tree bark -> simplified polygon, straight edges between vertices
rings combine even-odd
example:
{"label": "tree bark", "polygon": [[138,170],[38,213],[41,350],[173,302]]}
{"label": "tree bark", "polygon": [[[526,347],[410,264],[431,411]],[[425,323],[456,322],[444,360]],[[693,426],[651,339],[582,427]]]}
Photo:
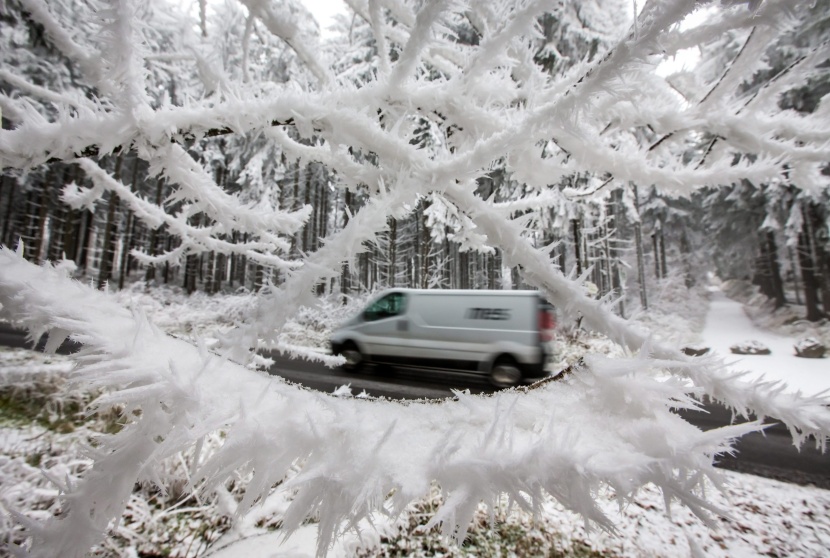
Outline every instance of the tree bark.
{"label": "tree bark", "polygon": [[647,288],[646,290],[645,273],[644,254],[641,224],[639,217],[639,204],[638,189],[636,185],[633,185],[634,206],[637,212],[636,221],[634,224],[635,240],[639,282],[640,288],[640,296],[641,304],[644,310],[648,310]]}
{"label": "tree bark", "polygon": [[821,297],[821,301],[825,316],[830,316],[830,252],[827,248],[828,240],[828,236],[827,223],[822,218],[819,212],[819,206],[814,203],[810,203],[807,209],[809,222],[809,229],[812,247],[813,247],[813,255]]}
{"label": "tree bark", "polygon": [[819,286],[815,271],[815,261],[812,248],[808,222],[809,219],[805,216],[802,231],[799,235],[797,253],[800,266],[805,295],[806,317],[807,321],[818,321],[825,316],[819,307],[819,303],[818,292]]}
{"label": "tree bark", "polygon": [[790,263],[790,268],[792,276],[794,292],[795,292],[796,304],[801,305],[802,303],[800,292],[800,279],[798,276],[798,271],[795,259],[792,248],[788,247],[787,250]]}
{"label": "tree bark", "polygon": [[581,277],[582,273],[582,266],[581,243],[582,245],[580,222],[577,218],[571,221],[574,240],[575,261],[576,263],[577,277]]}
{"label": "tree bark", "polygon": [[12,215],[14,206],[15,196],[17,192],[17,178],[3,174],[3,190],[9,189],[8,194],[8,199],[3,226],[1,241],[7,246],[12,247],[15,239],[10,237],[15,233],[12,224]]}
{"label": "tree bark", "polygon": [[768,271],[770,278],[770,285],[776,309],[786,305],[786,300],[783,282],[781,276],[777,245],[774,232],[770,230],[766,230],[762,240],[766,245],[766,251]]}
{"label": "tree bark", "polygon": [[422,200],[420,215],[421,223],[420,230],[421,234],[419,246],[419,259],[420,269],[419,273],[420,283],[420,288],[427,288],[428,284],[429,270],[429,261],[430,237],[425,213],[429,205],[426,200]]}
{"label": "tree bark", "polygon": [[[303,230],[301,245],[303,253],[308,253],[310,246],[311,235],[314,228],[314,221],[316,212],[312,210],[310,217]],[[304,203],[307,207],[311,202],[312,174],[313,174],[309,168],[306,175],[304,199]]]}
{"label": "tree bark", "polygon": [[659,254],[658,238],[656,233],[652,233],[651,236],[653,247],[654,258],[655,276],[658,280],[661,279],[660,259]]}
{"label": "tree bark", "polygon": [[[111,277],[112,269],[112,260],[114,256],[114,244],[115,230],[117,226],[115,222],[117,209],[119,202],[117,195],[110,191],[109,196],[108,207],[101,258],[97,283],[98,288],[101,289],[108,282]],[[123,155],[119,154],[116,159],[115,167],[113,177],[116,181],[120,179],[120,175]]]}
{"label": "tree bark", "polygon": [[51,169],[47,175],[46,185],[43,185],[40,194],[40,198],[35,236],[33,240],[33,249],[32,260],[38,264],[42,262],[42,256],[43,246],[46,234],[46,228],[47,214],[49,202],[49,192],[53,186],[47,183],[52,179],[56,180],[57,172]]}
{"label": "tree bark", "polygon": [[[74,227],[75,216],[76,212],[63,204],[59,204],[55,217],[55,222],[51,224],[52,231],[50,235],[50,240],[47,252],[48,259],[52,261],[59,261],[65,257],[74,260],[74,256],[75,240],[72,234]],[[64,167],[63,180],[63,186],[75,180],[76,170],[75,165],[67,165]]]}
{"label": "tree bark", "polygon": [[[200,263],[201,258],[200,255],[190,254],[185,257],[185,266],[183,282],[183,287],[188,295],[189,295],[196,291],[197,287],[197,279],[200,272]],[[203,214],[200,214],[198,222],[196,222],[196,216],[189,217],[192,224],[202,225]]]}
{"label": "tree bark", "polygon": [[397,282],[396,264],[397,260],[398,228],[397,218],[390,217],[389,220],[389,259],[387,269],[387,284],[392,287],[397,287]]}
{"label": "tree bark", "polygon": [[[351,288],[350,281],[350,275],[351,271],[348,262],[343,262],[341,269],[341,280],[340,285],[341,293],[343,296],[343,304],[346,304],[347,300],[347,296],[350,292]],[[349,216],[351,211],[352,195],[351,190],[347,189],[344,194],[343,229],[349,224]]]}
{"label": "tree bark", "polygon": [[[122,290],[128,273],[132,257],[130,253],[133,246],[133,238],[135,223],[134,216],[132,210],[128,209],[124,230],[122,237],[122,247],[119,264],[118,272],[118,288]],[[132,172],[131,181],[129,187],[132,192],[136,191],[139,165],[140,158],[135,157]]]}
{"label": "tree bark", "polygon": [[[154,256],[157,255],[157,251],[158,237],[161,231],[162,227],[161,227],[151,229],[149,237],[149,254]],[[162,181],[160,177],[156,177],[156,183],[155,202],[156,206],[160,207],[162,198]],[[145,281],[154,280],[156,273],[155,265],[147,265],[147,268],[145,274]]]}

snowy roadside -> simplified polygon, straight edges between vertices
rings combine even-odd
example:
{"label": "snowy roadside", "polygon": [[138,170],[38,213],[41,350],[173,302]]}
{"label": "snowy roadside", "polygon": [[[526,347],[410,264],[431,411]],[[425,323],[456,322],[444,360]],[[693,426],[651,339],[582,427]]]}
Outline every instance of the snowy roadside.
{"label": "snowy roadside", "polygon": [[[600,495],[600,507],[615,521],[620,537],[601,532],[586,532],[580,519],[549,500],[537,518],[502,503],[493,524],[483,505],[464,546],[452,547],[433,530],[425,533],[426,512],[435,508],[441,496],[437,493],[413,506],[400,518],[375,517],[375,530],[364,524],[361,536],[349,534],[337,543],[330,556],[444,556],[548,555],[553,549],[566,555],[627,556],[678,556],[696,552],[709,556],[762,555],[816,556],[830,546],[830,491],[792,485],[724,471],[724,493],[715,496],[717,504],[733,513],[733,519],[716,519],[717,530],[711,531],[685,509],[674,507],[671,520],[665,516],[662,496],[652,488],[643,489],[631,504],[620,511],[610,489]],[[185,454],[169,462],[161,491],[149,485],[138,488],[129,502],[126,515],[95,554],[110,556],[134,556],[141,553],[175,556],[314,556],[317,525],[309,523],[284,544],[278,528],[288,503],[280,493],[270,497],[234,525],[229,522],[246,479],[242,476],[220,488],[219,493],[189,496],[184,491],[195,456]],[[78,412],[78,407],[64,407],[62,398],[47,396],[42,407],[45,414],[28,415],[32,410],[4,407],[0,443],[3,447],[0,486],[0,505],[6,512],[16,510],[32,518],[55,514],[58,490],[40,471],[44,470],[59,484],[70,482],[89,466],[82,450],[97,433],[113,427],[112,417],[94,417],[88,423],[75,416],[70,422],[62,415]],[[178,335],[211,336],[211,332],[232,325],[235,309],[248,303],[244,296],[193,300],[172,294],[162,303],[146,293],[131,299],[133,304],[142,306],[156,323],[161,323]],[[71,366],[65,357],[49,357],[25,351],[0,352],[0,374],[3,390],[12,401],[26,385],[33,386],[36,379],[59,383]],[[681,343],[700,340],[691,322],[702,323],[706,305],[696,297],[677,298],[673,285],[665,286],[666,295],[639,319]],[[325,301],[320,311],[303,313],[293,326],[292,335],[309,346],[317,346],[337,319]],[[587,352],[618,351],[606,339],[575,329],[563,357],[567,362]],[[4,528],[9,541],[20,541],[20,527],[3,513]],[[200,460],[221,440],[219,435],[205,444]]]}
{"label": "snowy roadside", "polygon": [[[799,340],[809,336],[823,340],[830,331],[828,325],[802,323],[797,330],[791,324],[789,333],[770,331],[757,327],[746,313],[742,304],[729,298],[717,287],[713,287],[710,293],[710,312],[702,333],[702,343],[730,363],[730,368],[735,371],[745,371],[747,380],[779,381],[786,385],[786,391],[799,391],[808,395],[815,395],[830,388],[830,361],[826,358],[801,358],[796,356],[794,347]],[[754,340],[770,350],[770,354],[735,355],[731,353],[730,347],[746,343]]]}

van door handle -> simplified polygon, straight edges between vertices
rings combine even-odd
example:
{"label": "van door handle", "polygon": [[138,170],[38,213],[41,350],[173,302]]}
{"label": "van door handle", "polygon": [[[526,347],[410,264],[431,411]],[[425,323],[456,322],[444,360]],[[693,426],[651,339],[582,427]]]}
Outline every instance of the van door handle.
{"label": "van door handle", "polygon": [[409,324],[408,320],[399,320],[397,324],[397,330],[400,331],[409,331]]}

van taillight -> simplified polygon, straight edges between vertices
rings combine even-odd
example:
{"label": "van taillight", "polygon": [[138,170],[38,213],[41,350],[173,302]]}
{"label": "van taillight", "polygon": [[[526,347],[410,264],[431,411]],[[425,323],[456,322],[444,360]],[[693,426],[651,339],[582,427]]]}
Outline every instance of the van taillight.
{"label": "van taillight", "polygon": [[552,311],[548,309],[540,309],[539,316],[539,325],[540,337],[542,342],[550,342],[553,338],[553,330],[555,327],[554,317]]}

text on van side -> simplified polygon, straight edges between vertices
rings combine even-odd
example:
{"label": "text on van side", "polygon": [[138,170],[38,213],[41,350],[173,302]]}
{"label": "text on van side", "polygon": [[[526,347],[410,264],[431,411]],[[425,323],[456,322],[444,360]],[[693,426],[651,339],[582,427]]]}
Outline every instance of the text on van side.
{"label": "text on van side", "polygon": [[510,320],[510,309],[504,308],[468,308],[466,312],[466,319],[489,320]]}

